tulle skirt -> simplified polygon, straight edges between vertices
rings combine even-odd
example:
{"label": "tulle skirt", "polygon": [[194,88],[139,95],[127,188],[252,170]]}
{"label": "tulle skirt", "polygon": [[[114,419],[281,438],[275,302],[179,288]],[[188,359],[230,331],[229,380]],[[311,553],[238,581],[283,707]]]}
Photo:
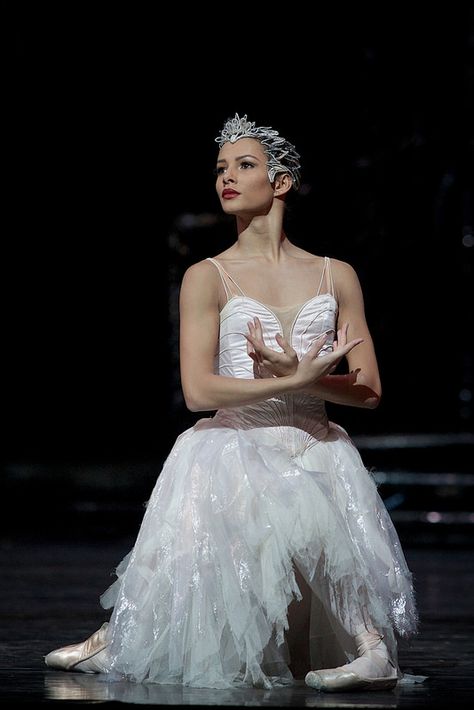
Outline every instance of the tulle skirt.
{"label": "tulle skirt", "polygon": [[375,484],[345,430],[330,422],[326,437],[314,440],[297,453],[285,444],[286,436],[271,427],[242,429],[226,426],[216,417],[202,419],[178,437],[152,491],[135,545],[116,569],[117,578],[99,599],[105,609],[113,608],[108,630],[109,639],[107,676],[111,679],[125,678],[134,681],[216,688],[247,686],[270,688],[295,682],[288,643],[288,606],[293,601],[302,601],[303,593],[297,579],[304,580],[311,611],[303,640],[309,647],[312,668],[333,667],[356,657],[353,636],[367,625],[381,632],[395,662],[397,658],[396,635],[407,638],[417,632],[418,621],[413,584],[396,531]]}

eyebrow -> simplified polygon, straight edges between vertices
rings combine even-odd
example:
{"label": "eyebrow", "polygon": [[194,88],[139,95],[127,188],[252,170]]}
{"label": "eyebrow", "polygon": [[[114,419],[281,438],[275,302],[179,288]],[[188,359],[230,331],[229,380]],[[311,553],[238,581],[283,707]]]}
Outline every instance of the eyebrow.
{"label": "eyebrow", "polygon": [[[240,160],[247,157],[250,157],[258,161],[259,159],[255,156],[251,154],[244,154],[246,155],[239,156],[234,159],[236,160]],[[216,161],[218,162],[217,163],[223,162],[227,162],[226,159],[220,159]]]}

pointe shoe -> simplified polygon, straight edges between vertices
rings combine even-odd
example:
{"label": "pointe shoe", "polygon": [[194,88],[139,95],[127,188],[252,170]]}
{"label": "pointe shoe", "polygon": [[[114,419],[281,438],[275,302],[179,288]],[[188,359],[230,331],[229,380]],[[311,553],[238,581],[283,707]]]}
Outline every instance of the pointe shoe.
{"label": "pointe shoe", "polygon": [[105,653],[101,653],[106,648],[107,644],[105,640],[108,622],[104,622],[100,628],[87,639],[80,643],[62,647],[51,652],[44,657],[46,665],[56,670],[77,671],[88,673],[99,673],[105,671],[104,658]]}
{"label": "pointe shoe", "polygon": [[305,683],[309,686],[324,692],[342,692],[356,690],[387,690],[395,687],[398,680],[397,670],[388,655],[388,650],[382,641],[383,636],[370,633],[363,633],[356,636],[358,657],[352,662],[336,668],[311,671],[305,676]]}

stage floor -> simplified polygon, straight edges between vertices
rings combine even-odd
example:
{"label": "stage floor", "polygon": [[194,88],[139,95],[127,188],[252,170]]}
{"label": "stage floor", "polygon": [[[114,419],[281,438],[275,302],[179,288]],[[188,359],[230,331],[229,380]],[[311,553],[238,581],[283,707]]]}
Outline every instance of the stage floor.
{"label": "stage floor", "polygon": [[393,691],[322,694],[300,683],[290,687],[268,691],[256,689],[226,691],[128,683],[107,683],[100,680],[100,676],[53,671],[44,665],[43,656],[54,648],[84,639],[109,617],[99,604],[98,597],[112,581],[114,568],[134,543],[133,538],[126,535],[112,541],[107,535],[92,538],[79,530],[74,540],[61,540],[61,533],[42,541],[39,535],[40,521],[37,535],[3,537],[0,549],[2,659],[0,671],[0,700],[4,702],[23,702],[60,704],[110,702],[137,704],[303,707],[360,707],[397,708],[471,705],[474,697],[474,551],[468,548],[405,548],[406,559],[414,575],[421,619],[420,634],[408,644],[399,643],[399,660],[402,671],[428,676],[425,682],[411,686],[399,686]]}

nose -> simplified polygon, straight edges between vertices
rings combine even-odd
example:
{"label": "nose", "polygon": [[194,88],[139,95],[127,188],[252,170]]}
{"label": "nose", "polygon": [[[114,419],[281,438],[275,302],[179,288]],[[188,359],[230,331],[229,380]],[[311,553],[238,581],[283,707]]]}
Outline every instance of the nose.
{"label": "nose", "polygon": [[223,184],[226,185],[230,183],[235,183],[235,179],[232,172],[231,172],[229,168],[228,168],[224,174],[223,177]]}

